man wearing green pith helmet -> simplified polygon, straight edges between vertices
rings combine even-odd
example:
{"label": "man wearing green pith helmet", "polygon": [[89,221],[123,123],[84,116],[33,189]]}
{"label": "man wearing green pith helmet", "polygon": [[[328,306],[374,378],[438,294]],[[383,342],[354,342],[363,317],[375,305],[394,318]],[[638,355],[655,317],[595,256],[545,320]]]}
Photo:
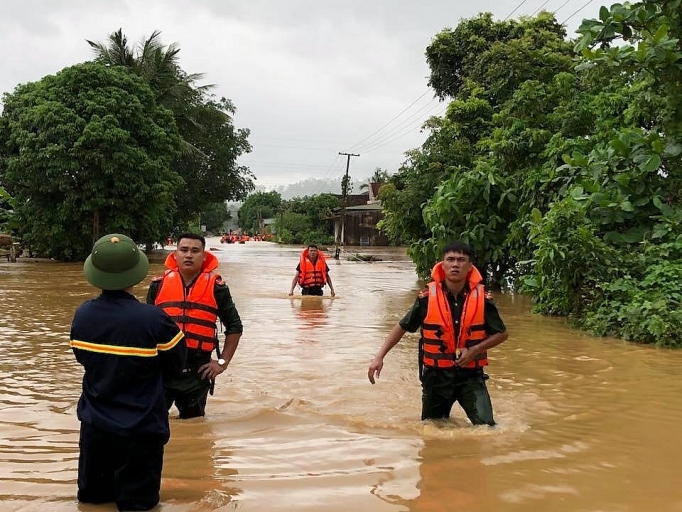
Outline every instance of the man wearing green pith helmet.
{"label": "man wearing green pith helmet", "polygon": [[70,344],[77,360],[84,368],[82,391],[76,412],[81,423],[79,444],[78,481],[78,501],[85,503],[115,502],[119,510],[148,510],[158,505],[164,448],[170,437],[169,423],[164,394],[164,382],[182,374],[187,350],[182,342],[183,334],[163,310],[139,302],[132,293],[132,288],[146,277],[149,265],[147,258],[130,237],[115,233],[98,239],[84,265],[84,274],[89,283],[102,290],[99,296],[82,304],[76,311],[71,325]]}

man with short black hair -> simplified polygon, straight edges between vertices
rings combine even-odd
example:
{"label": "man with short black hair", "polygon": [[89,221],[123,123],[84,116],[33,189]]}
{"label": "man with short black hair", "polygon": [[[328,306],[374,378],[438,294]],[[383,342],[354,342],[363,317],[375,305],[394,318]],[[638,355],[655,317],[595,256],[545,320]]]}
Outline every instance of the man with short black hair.
{"label": "man with short black hair", "polygon": [[164,395],[164,382],[182,374],[186,354],[181,332],[176,325],[162,310],[139,302],[132,294],[132,288],[146,277],[149,265],[147,258],[130,238],[122,234],[111,234],[98,239],[84,265],[84,274],[89,283],[103,291],[99,296],[82,304],[76,311],[71,325],[70,344],[77,360],[85,370],[77,414],[81,423],[79,444],[78,481],[78,501],[86,503],[115,502],[119,510],[150,510],[159,502],[164,447],[170,436],[168,415]]}
{"label": "man with short black hair", "polygon": [[472,262],[473,252],[472,247],[462,242],[456,241],[444,246],[442,260],[433,267],[431,275],[432,280],[419,295],[411,309],[390,332],[378,353],[370,364],[367,377],[373,385],[382,370],[384,357],[402,338],[406,332],[414,332],[420,327],[419,359],[420,377],[422,385],[422,419],[447,419],[455,402],[459,402],[473,425],[495,425],[491,400],[485,383],[488,377],[482,369],[488,364],[487,351],[508,339],[507,331],[492,300],[486,298],[481,274]]}

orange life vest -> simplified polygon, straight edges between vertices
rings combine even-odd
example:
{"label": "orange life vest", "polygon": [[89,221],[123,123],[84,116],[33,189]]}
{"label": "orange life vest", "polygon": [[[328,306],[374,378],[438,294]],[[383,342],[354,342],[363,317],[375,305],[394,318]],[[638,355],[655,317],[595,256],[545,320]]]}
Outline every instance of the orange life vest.
{"label": "orange life vest", "polygon": [[[427,314],[422,324],[421,333],[422,363],[427,367],[448,368],[453,367],[461,349],[471,347],[481,342],[488,337],[485,327],[485,292],[480,272],[473,265],[467,276],[469,291],[466,295],[460,319],[458,336],[455,335],[452,314],[447,298],[446,293],[443,289],[444,274],[441,261],[432,270],[433,281],[428,284],[428,303]],[[478,368],[488,365],[487,352],[482,352],[474,360],[467,364],[465,368]]]}
{"label": "orange life vest", "polygon": [[162,277],[156,279],[161,281],[160,289],[155,299],[155,305],[163,308],[170,317],[174,320],[185,335],[186,344],[188,349],[197,349],[207,352],[213,351],[217,347],[216,324],[218,309],[214,293],[215,282],[221,275],[211,272],[218,267],[218,259],[212,254],[207,251],[201,272],[186,295],[185,286],[173,253],[167,257],[165,264],[168,269]]}
{"label": "orange life vest", "polygon": [[325,285],[327,280],[326,278],[327,274],[326,270],[327,266],[325,258],[321,251],[318,250],[316,262],[314,264],[309,258],[308,248],[307,248],[302,251],[299,266],[300,270],[299,275],[298,282],[301,287],[319,286],[321,287]]}

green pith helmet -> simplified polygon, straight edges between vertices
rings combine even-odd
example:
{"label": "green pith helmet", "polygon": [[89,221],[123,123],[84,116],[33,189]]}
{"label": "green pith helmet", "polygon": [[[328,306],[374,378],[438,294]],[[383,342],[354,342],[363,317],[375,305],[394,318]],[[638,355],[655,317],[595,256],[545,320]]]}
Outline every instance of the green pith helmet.
{"label": "green pith helmet", "polygon": [[91,253],[85,261],[83,270],[86,278],[90,284],[103,290],[124,290],[142,281],[148,273],[149,263],[145,254],[141,252],[133,240],[126,235],[114,233],[103,236],[95,242]]}

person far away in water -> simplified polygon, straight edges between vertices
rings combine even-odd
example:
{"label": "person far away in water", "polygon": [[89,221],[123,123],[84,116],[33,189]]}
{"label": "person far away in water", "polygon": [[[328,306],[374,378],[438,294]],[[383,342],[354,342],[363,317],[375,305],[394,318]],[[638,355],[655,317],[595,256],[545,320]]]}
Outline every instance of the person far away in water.
{"label": "person far away in water", "polygon": [[487,351],[508,339],[507,330],[492,300],[486,297],[481,274],[472,262],[473,252],[471,246],[455,240],[444,247],[442,260],[433,267],[431,275],[432,280],[418,296],[410,310],[390,332],[369,367],[368,374],[369,381],[374,384],[382,369],[384,357],[401,340],[405,333],[421,329],[421,338],[419,342],[419,371],[422,388],[422,420],[448,418],[455,402],[459,402],[472,424],[494,426],[493,408],[485,382],[488,378],[482,369],[488,364]]}
{"label": "person far away in water", "polygon": [[329,275],[329,268],[326,263],[324,255],[318,248],[317,244],[309,244],[301,253],[299,264],[297,265],[295,274],[292,280],[289,296],[293,295],[297,283],[302,288],[302,295],[322,296],[325,284],[329,285],[331,297],[335,297],[335,293],[332,281]]}
{"label": "person far away in water", "polygon": [[[215,272],[219,265],[218,259],[211,253],[205,250],[205,237],[194,233],[184,233],[177,237],[176,250],[168,255],[165,261],[166,271],[162,276],[153,279],[149,288],[146,301],[163,309],[177,324],[184,334],[187,348],[187,363],[181,376],[165,383],[166,401],[169,410],[174,402],[182,419],[204,416],[208,394],[213,392],[216,377],[224,372],[235,354],[242,332],[242,323],[228,287],[219,274]],[[219,348],[216,319],[222,321],[226,338],[221,352]],[[215,349],[217,360],[210,357]]]}
{"label": "person far away in water", "polygon": [[76,409],[80,425],[77,498],[79,502],[97,504],[115,501],[119,510],[150,510],[158,504],[165,445],[170,437],[169,422],[163,387],[164,383],[182,374],[186,355],[182,332],[162,310],[139,302],[132,294],[132,288],[146,277],[149,265],[147,258],[130,238],[122,234],[109,234],[97,240],[84,265],[84,274],[89,283],[102,290],[98,297],[84,302],[76,311],[71,324],[70,343],[76,359],[84,368],[82,392]]}

